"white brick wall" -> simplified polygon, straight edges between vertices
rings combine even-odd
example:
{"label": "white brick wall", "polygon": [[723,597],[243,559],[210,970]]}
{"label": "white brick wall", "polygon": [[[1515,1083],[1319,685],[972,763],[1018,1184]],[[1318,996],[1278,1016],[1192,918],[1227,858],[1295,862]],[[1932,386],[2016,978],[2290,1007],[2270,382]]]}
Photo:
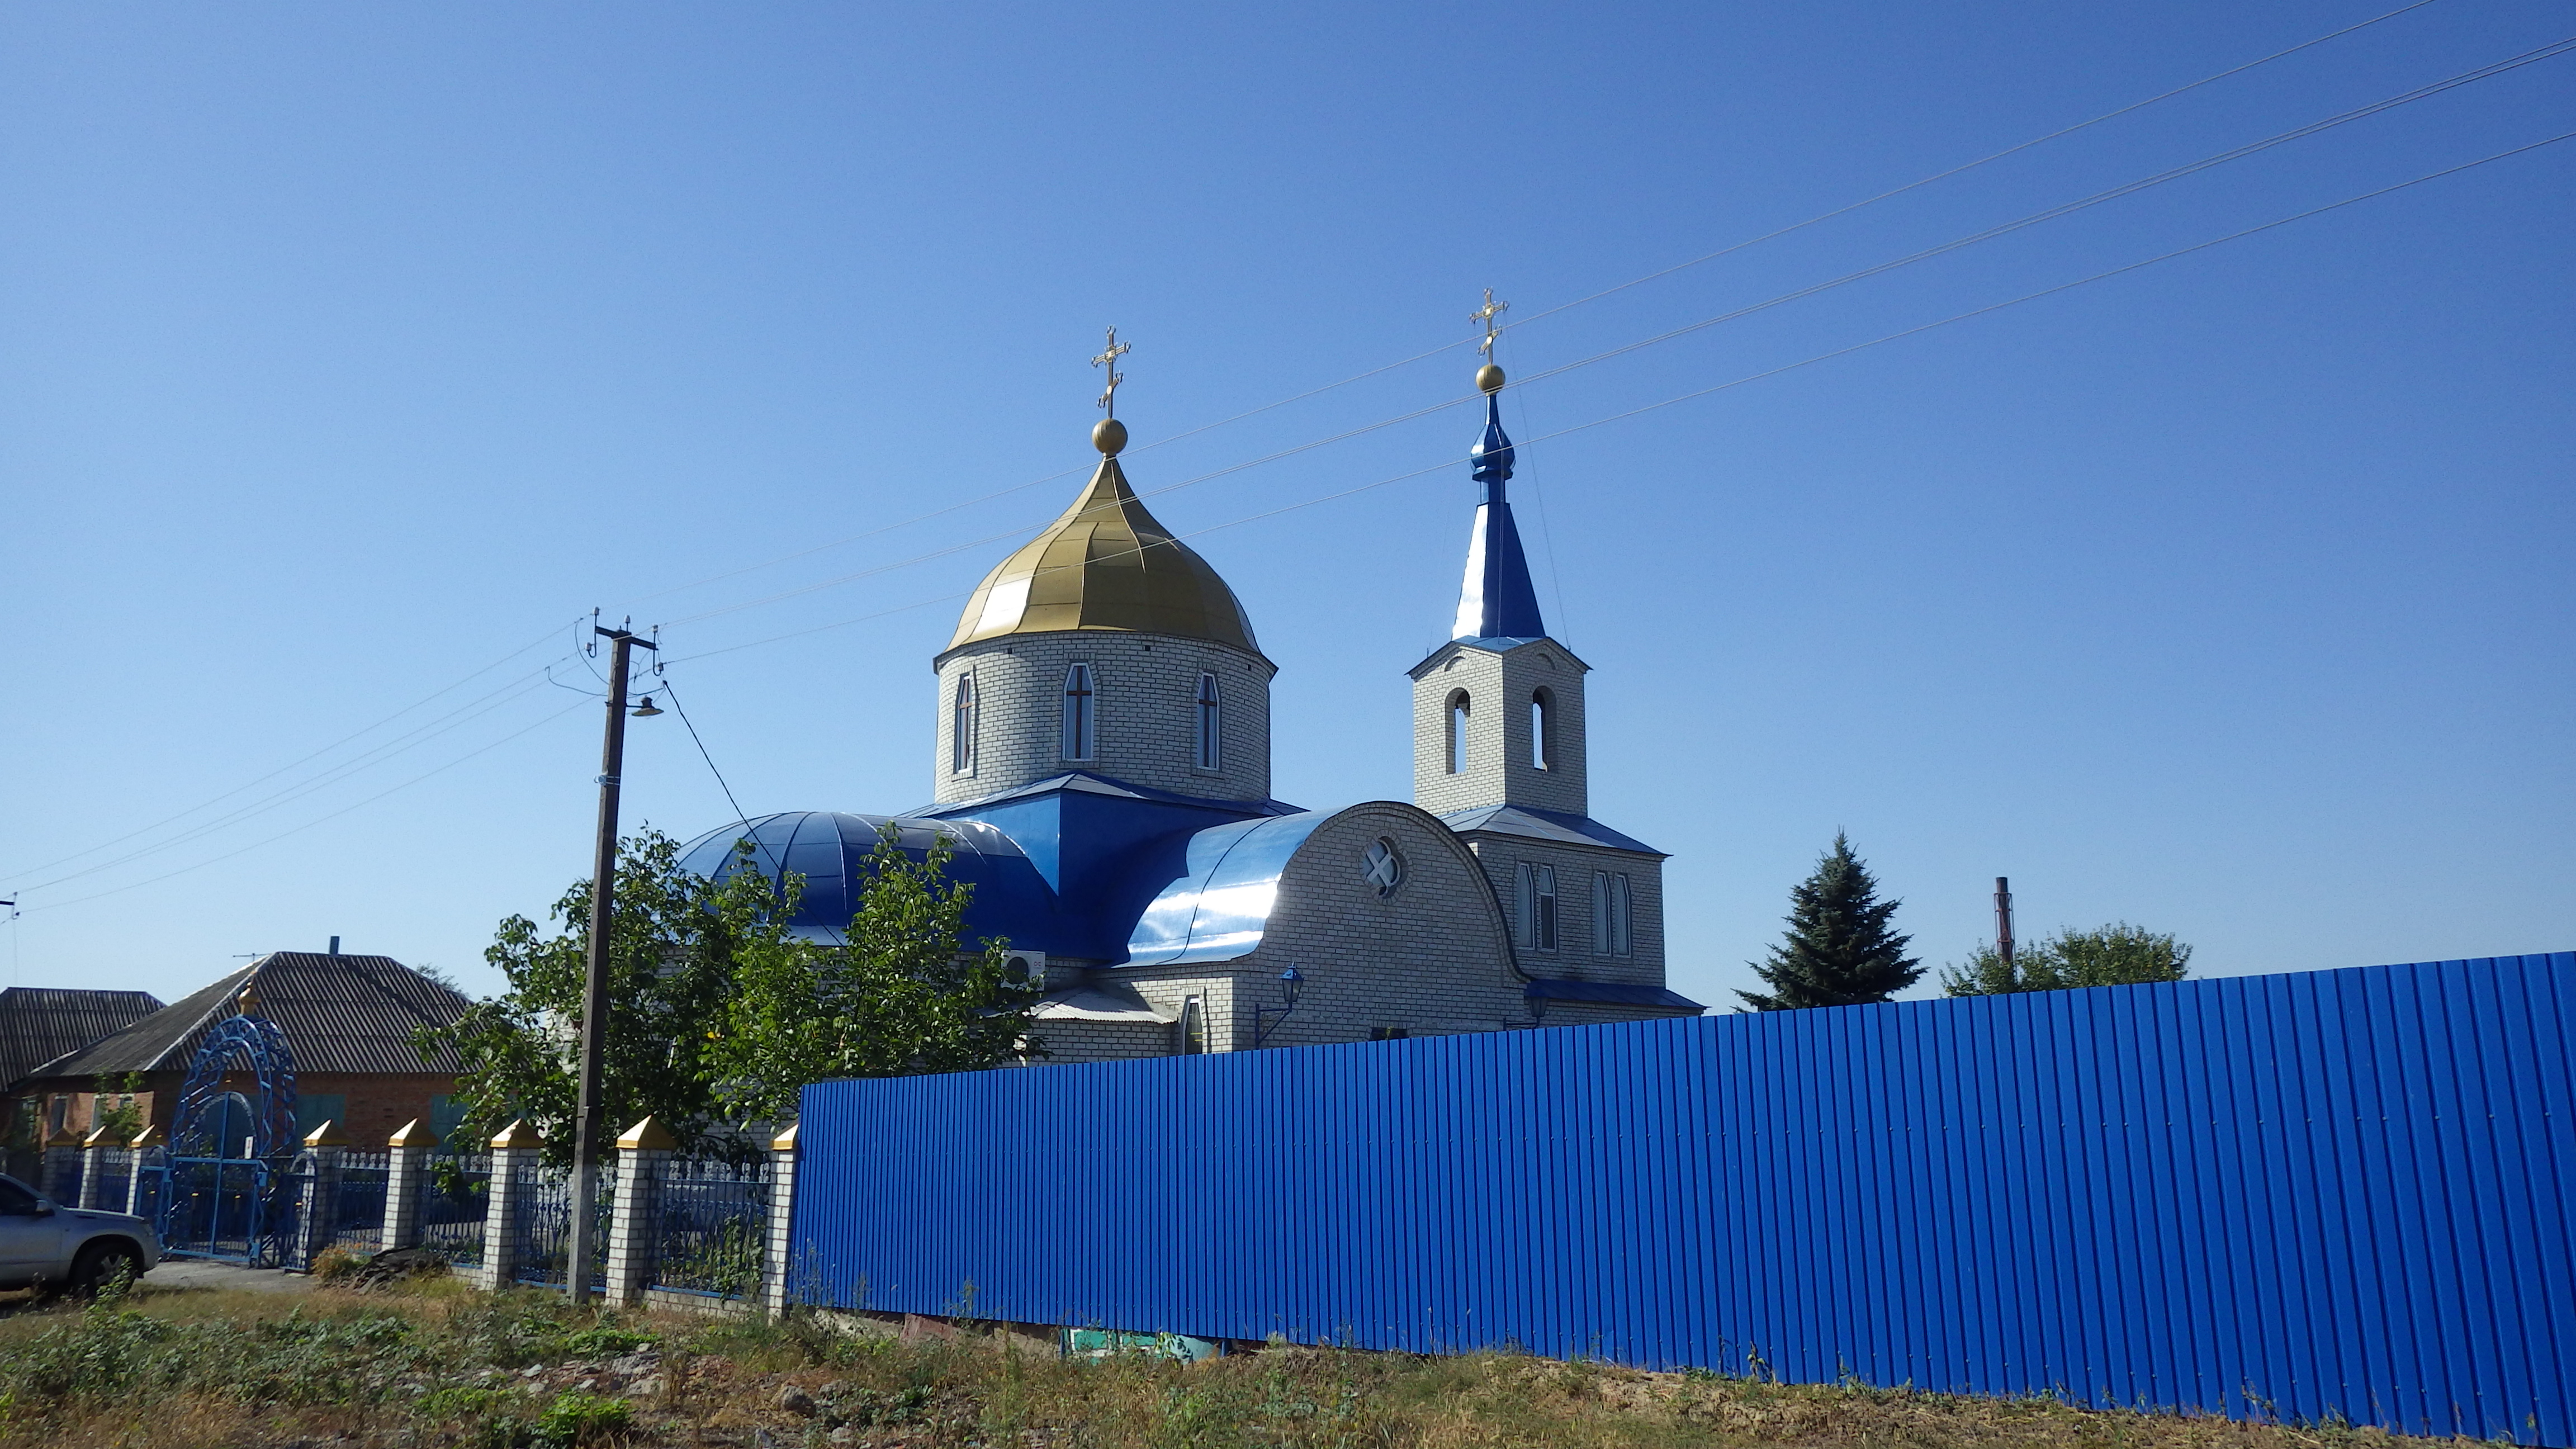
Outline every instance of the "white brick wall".
{"label": "white brick wall", "polygon": [[[1482,648],[1449,646],[1419,667],[1414,681],[1415,803],[1435,814],[1506,803],[1588,815],[1587,746],[1584,689],[1586,666],[1552,640],[1540,640],[1498,654]],[[1548,769],[1537,768],[1532,751],[1533,697],[1542,687],[1552,696],[1554,752]],[[1448,705],[1462,691],[1469,699],[1468,749],[1462,770],[1449,771]]]}
{"label": "white brick wall", "polygon": [[[1462,837],[1474,851],[1506,916],[1518,916],[1517,867],[1524,862],[1552,866],[1556,874],[1558,905],[1558,948],[1552,951],[1515,947],[1524,970],[1532,976],[1663,986],[1667,980],[1660,858],[1612,849],[1564,845],[1493,832],[1471,832]],[[1629,878],[1631,902],[1631,952],[1626,956],[1609,955],[1594,938],[1593,899],[1596,872],[1625,873]]]}
{"label": "white brick wall", "polygon": [[[963,647],[936,660],[935,799],[942,803],[973,799],[1079,768],[1127,782],[1201,798],[1258,801],[1270,798],[1270,682],[1277,669],[1266,658],[1209,641],[1102,629],[1004,636]],[[1096,744],[1092,761],[1067,761],[1062,754],[1063,687],[1069,665],[1078,660],[1092,664]],[[1222,699],[1222,768],[1210,772],[1196,767],[1197,688],[1202,672],[1217,675]],[[968,773],[952,771],[954,704],[958,679],[970,670],[975,674],[980,711],[974,765]]]}

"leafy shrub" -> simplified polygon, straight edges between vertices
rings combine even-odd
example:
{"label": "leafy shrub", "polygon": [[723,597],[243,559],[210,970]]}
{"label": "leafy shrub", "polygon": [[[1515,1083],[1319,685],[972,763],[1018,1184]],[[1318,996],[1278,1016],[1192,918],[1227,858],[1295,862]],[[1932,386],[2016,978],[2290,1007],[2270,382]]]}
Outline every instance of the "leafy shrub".
{"label": "leafy shrub", "polygon": [[366,1256],[352,1251],[344,1245],[335,1243],[315,1256],[310,1267],[310,1274],[317,1282],[332,1283],[343,1283],[355,1277],[366,1264]]}
{"label": "leafy shrub", "polygon": [[574,1359],[593,1359],[619,1356],[659,1344],[660,1338],[654,1334],[603,1325],[581,1329],[567,1334],[561,1339],[561,1355]]}
{"label": "leafy shrub", "polygon": [[608,1437],[631,1426],[633,1418],[631,1406],[624,1398],[591,1394],[580,1390],[568,1390],[556,1397],[539,1416],[535,1426],[535,1440],[551,1449],[568,1449],[602,1442]]}

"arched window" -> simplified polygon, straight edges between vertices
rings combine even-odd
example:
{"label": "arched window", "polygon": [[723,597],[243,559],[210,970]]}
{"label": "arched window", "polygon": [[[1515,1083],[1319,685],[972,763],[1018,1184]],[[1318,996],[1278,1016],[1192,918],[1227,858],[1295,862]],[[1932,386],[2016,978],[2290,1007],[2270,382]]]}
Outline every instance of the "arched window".
{"label": "arched window", "polygon": [[1196,764],[1199,769],[1216,770],[1222,767],[1221,741],[1222,713],[1221,696],[1218,681],[1212,673],[1202,673],[1199,678],[1196,695]]}
{"label": "arched window", "polygon": [[1446,770],[1451,774],[1461,773],[1468,764],[1468,727],[1470,708],[1469,695],[1460,689],[1450,695],[1445,706]]}
{"label": "arched window", "polygon": [[1534,768],[1544,770],[1555,768],[1557,757],[1555,734],[1555,710],[1553,697],[1548,689],[1541,687],[1534,691],[1531,702],[1531,763]]}
{"label": "arched window", "polygon": [[1062,757],[1069,761],[1090,761],[1096,754],[1095,696],[1092,669],[1088,663],[1076,662],[1070,666],[1065,679],[1062,720]]}
{"label": "arched window", "polygon": [[1184,999],[1178,1024],[1178,1050],[1180,1054],[1203,1054],[1209,1051],[1203,997],[1193,995]]}
{"label": "arched window", "polygon": [[1632,950],[1631,906],[1629,877],[1624,873],[1596,872],[1593,879],[1593,921],[1594,950],[1601,954],[1626,957]]}
{"label": "arched window", "polygon": [[961,774],[970,773],[975,769],[978,714],[975,677],[971,671],[960,676],[956,685],[952,724],[952,772]]}
{"label": "arched window", "polygon": [[1558,948],[1558,904],[1556,878],[1551,865],[1523,862],[1517,866],[1517,895],[1515,921],[1516,943],[1526,949],[1553,951]]}

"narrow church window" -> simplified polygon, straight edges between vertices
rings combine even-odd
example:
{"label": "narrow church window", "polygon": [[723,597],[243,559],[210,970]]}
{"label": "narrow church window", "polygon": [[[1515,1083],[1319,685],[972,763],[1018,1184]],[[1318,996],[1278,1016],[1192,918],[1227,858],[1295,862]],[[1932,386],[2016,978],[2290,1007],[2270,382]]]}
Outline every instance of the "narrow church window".
{"label": "narrow church window", "polygon": [[1558,949],[1558,906],[1556,877],[1551,866],[1524,862],[1517,867],[1517,905],[1515,931],[1517,944],[1528,949],[1551,951]]}
{"label": "narrow church window", "polygon": [[1091,665],[1078,661],[1070,666],[1065,680],[1062,723],[1062,757],[1069,761],[1087,761],[1094,758],[1096,744],[1095,695]]}
{"label": "narrow church window", "polygon": [[1468,760],[1467,730],[1470,706],[1469,697],[1464,690],[1452,692],[1445,706],[1446,762],[1447,773],[1460,774],[1466,767]]}
{"label": "narrow church window", "polygon": [[1535,769],[1546,770],[1555,768],[1556,756],[1554,729],[1555,710],[1551,692],[1543,686],[1534,692],[1531,703],[1531,763]]}
{"label": "narrow church window", "polygon": [[975,769],[977,734],[977,703],[975,679],[972,671],[960,676],[957,682],[952,724],[952,772],[962,774],[970,773]]}
{"label": "narrow church window", "polygon": [[1178,1026],[1179,1054],[1204,1054],[1209,1051],[1202,997],[1191,996],[1184,999]]}
{"label": "narrow church window", "polygon": [[1221,768],[1221,736],[1222,714],[1221,696],[1217,678],[1211,673],[1203,673],[1199,679],[1196,697],[1197,715],[1197,767],[1213,771]]}
{"label": "narrow church window", "polygon": [[1595,950],[1601,954],[1624,956],[1631,954],[1632,946],[1629,879],[1624,873],[1596,872],[1593,881],[1593,914]]}

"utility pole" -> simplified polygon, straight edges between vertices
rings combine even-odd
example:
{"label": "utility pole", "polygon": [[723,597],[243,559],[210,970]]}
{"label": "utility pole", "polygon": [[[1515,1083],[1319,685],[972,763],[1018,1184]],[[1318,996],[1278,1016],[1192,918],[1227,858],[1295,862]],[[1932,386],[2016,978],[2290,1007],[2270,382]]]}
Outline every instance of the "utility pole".
{"label": "utility pole", "polygon": [[586,1305],[591,1286],[598,1160],[601,1146],[601,1070],[607,1032],[608,962],[616,862],[619,802],[631,650],[635,645],[658,650],[657,643],[637,638],[627,627],[609,628],[594,624],[594,635],[611,641],[611,658],[594,873],[582,1014],[566,1275],[568,1297],[575,1306]]}
{"label": "utility pole", "polygon": [[1997,953],[2007,979],[2018,983],[2014,971],[2013,906],[2007,877],[1996,877],[1994,900],[1996,917]]}

